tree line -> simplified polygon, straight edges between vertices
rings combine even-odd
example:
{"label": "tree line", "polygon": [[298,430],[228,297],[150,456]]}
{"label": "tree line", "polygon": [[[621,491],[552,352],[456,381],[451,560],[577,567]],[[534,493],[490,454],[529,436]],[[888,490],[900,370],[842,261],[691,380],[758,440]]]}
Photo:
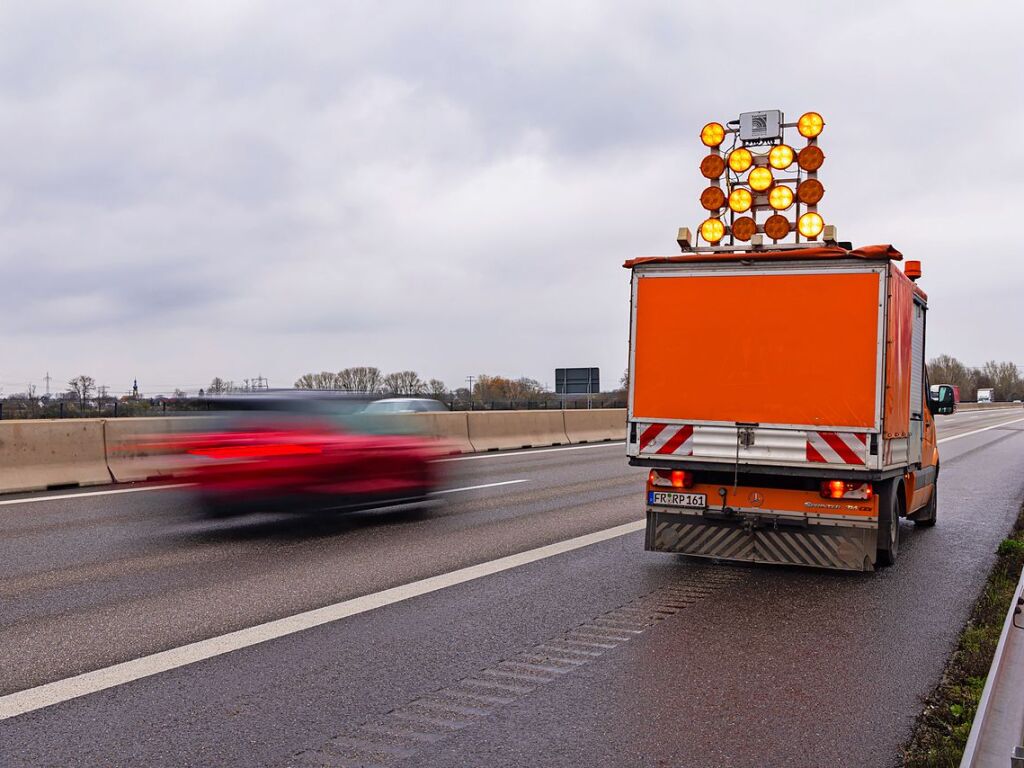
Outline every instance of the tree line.
{"label": "tree line", "polygon": [[510,378],[494,375],[480,374],[472,378],[473,382],[472,389],[465,387],[449,389],[444,382],[436,378],[422,379],[416,371],[407,370],[385,374],[378,368],[370,366],[360,366],[343,369],[337,372],[324,371],[304,374],[295,381],[294,386],[298,389],[337,390],[370,394],[432,397],[436,399],[469,402],[519,401],[540,400],[550,395],[538,381],[526,377]]}
{"label": "tree line", "polygon": [[447,388],[443,381],[436,379],[422,380],[416,372],[408,370],[384,374],[379,368],[370,366],[358,366],[343,369],[337,372],[325,371],[305,374],[295,381],[294,386],[299,389],[334,390],[372,394],[396,394],[443,397],[447,392]]}
{"label": "tree line", "polygon": [[1011,401],[1024,398],[1024,383],[1016,363],[989,361],[980,367],[970,367],[951,355],[942,354],[927,362],[928,377],[930,384],[948,384],[958,386],[961,400],[972,401],[977,400],[977,389],[982,388],[993,388],[995,401]]}

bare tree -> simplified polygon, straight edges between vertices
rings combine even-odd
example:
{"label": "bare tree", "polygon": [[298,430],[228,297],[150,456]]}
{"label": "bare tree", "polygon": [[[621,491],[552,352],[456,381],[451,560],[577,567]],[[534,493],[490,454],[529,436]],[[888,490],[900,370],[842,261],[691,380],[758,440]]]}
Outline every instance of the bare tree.
{"label": "bare tree", "polygon": [[533,399],[537,399],[543,392],[543,387],[538,381],[525,377],[521,377],[510,381],[507,390],[508,399],[511,401],[529,401]]}
{"label": "bare tree", "polygon": [[342,370],[337,374],[339,388],[350,391],[368,393],[382,392],[383,382],[383,377],[380,369],[373,367],[351,367]]}
{"label": "bare tree", "polygon": [[485,374],[479,374],[476,379],[473,385],[473,395],[474,399],[484,402],[498,400],[504,400],[508,399],[508,392],[511,383],[509,379],[499,376],[492,376]]}
{"label": "bare tree", "polygon": [[214,377],[210,383],[206,390],[207,394],[223,394],[228,391],[228,383],[219,377]]}
{"label": "bare tree", "polygon": [[400,395],[422,395],[426,390],[426,386],[415,371],[408,371],[393,372],[384,377],[383,382],[384,391],[389,394]]}
{"label": "bare tree", "polygon": [[1014,362],[1005,362],[987,361],[981,369],[982,376],[987,377],[995,391],[994,395],[996,400],[1003,401],[1018,398],[1021,390],[1021,381],[1018,369]]}
{"label": "bare tree", "polygon": [[956,358],[949,355],[943,354],[929,361],[927,365],[928,379],[931,384],[949,384],[959,388],[961,398],[965,400],[975,400],[976,389],[979,385],[977,380],[978,370],[969,368]]}
{"label": "bare tree", "polygon": [[436,399],[446,399],[448,395],[447,385],[442,381],[433,377],[426,383],[426,389],[430,396]]}
{"label": "bare tree", "polygon": [[78,400],[83,410],[87,400],[91,397],[96,385],[94,377],[85,375],[80,375],[68,381],[68,394]]}
{"label": "bare tree", "polygon": [[300,377],[294,384],[295,388],[301,389],[324,390],[332,390],[341,388],[339,385],[339,374],[326,371],[318,373],[307,373]]}

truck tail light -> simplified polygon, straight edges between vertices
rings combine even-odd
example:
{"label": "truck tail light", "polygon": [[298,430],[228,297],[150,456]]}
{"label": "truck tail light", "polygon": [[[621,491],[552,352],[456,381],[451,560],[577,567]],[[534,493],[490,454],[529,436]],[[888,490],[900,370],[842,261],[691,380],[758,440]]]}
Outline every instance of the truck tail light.
{"label": "truck tail light", "polygon": [[839,480],[832,480],[830,481],[822,481],[820,491],[822,497],[834,499],[871,499],[873,496],[873,489],[871,483],[863,483]]}
{"label": "truck tail light", "polygon": [[664,470],[652,469],[649,474],[648,481],[648,488],[661,487],[670,487],[679,489],[686,488],[691,488],[694,484],[694,477],[692,472],[681,470]]}

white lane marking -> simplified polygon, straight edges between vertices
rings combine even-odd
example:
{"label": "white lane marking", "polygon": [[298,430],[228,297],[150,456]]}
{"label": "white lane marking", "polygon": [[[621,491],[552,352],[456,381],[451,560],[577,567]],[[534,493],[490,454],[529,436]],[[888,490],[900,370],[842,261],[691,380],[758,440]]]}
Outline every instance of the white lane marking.
{"label": "white lane marking", "polygon": [[625,440],[608,442],[540,449],[533,449],[514,451],[490,452],[438,459],[439,462],[448,462],[498,458],[514,456],[543,454],[545,453],[608,447],[625,445]]}
{"label": "white lane marking", "polygon": [[1024,421],[1024,418],[1020,418],[996,424],[959,434],[943,438],[936,441],[936,444],[941,444],[953,440],[973,435],[1008,425]]}
{"label": "white lane marking", "polygon": [[71,499],[110,495],[131,493],[189,487],[190,483],[173,484],[138,487],[79,493],[42,496],[0,501],[0,506]]}
{"label": "white lane marking", "polygon": [[529,479],[518,479],[516,480],[504,481],[458,488],[441,490],[432,492],[432,495],[450,494],[459,492],[497,487],[529,482]]}
{"label": "white lane marking", "polygon": [[642,530],[646,521],[640,520],[460,569],[233,632],[142,657],[0,697],[0,720],[13,717],[228,653],[460,584],[488,576]]}

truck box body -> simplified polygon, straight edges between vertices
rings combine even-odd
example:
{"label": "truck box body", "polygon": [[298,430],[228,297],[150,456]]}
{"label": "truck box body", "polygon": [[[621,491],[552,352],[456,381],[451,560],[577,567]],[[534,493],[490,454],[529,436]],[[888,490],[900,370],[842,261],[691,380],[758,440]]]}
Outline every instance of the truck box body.
{"label": "truck box body", "polygon": [[821,497],[821,482],[834,479],[870,483],[900,476],[921,466],[925,416],[924,351],[926,297],[886,255],[869,258],[834,248],[744,255],[736,258],[693,255],[628,261],[632,271],[632,297],[627,452],[633,464],[692,473],[697,481],[686,490],[698,500],[708,498],[703,510],[659,506],[659,490],[648,487],[648,548],[768,562],[796,562],[857,570],[872,566],[878,517],[876,497],[834,500]]}
{"label": "truck box body", "polygon": [[[919,460],[919,429],[924,405],[921,390],[923,371],[924,297],[894,264],[850,261],[842,264],[768,262],[754,266],[691,263],[642,265],[634,269],[628,452],[630,456],[685,458],[689,461],[807,468],[817,464],[837,465],[854,472],[877,473]],[[736,438],[742,425],[753,434],[746,444]]]}

